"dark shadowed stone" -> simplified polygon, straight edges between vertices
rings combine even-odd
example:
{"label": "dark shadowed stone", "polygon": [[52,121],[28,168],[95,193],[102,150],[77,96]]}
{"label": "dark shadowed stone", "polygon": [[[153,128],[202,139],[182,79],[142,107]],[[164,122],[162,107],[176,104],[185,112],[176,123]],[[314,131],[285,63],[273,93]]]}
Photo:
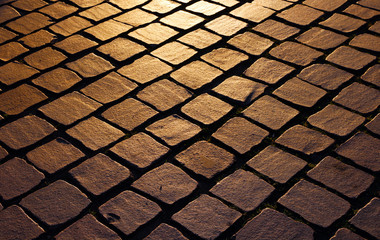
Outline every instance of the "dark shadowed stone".
{"label": "dark shadowed stone", "polygon": [[365,239],[356,234],[345,228],[340,228],[330,240],[365,240]]}
{"label": "dark shadowed stone", "polygon": [[378,224],[380,220],[380,199],[378,198],[373,198],[365,207],[359,210],[359,211],[349,222],[360,229],[365,231],[367,232],[376,238],[380,239],[380,230],[378,226]]}
{"label": "dark shadowed stone", "polygon": [[151,233],[143,240],[156,240],[160,239],[171,240],[187,240],[187,238],[182,235],[183,234],[173,227],[164,223],[162,223]]}

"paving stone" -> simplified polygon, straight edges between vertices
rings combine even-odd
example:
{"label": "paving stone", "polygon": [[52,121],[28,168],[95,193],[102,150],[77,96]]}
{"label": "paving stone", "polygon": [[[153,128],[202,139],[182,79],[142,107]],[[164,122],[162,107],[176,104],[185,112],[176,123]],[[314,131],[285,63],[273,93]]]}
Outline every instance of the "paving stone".
{"label": "paving stone", "polygon": [[173,13],[165,17],[160,20],[161,22],[171,26],[185,30],[189,29],[199,24],[204,21],[204,18],[198,16],[194,14],[190,13],[186,11],[181,10]]}
{"label": "paving stone", "polygon": [[7,24],[6,26],[17,32],[24,34],[28,34],[44,27],[51,24],[52,23],[50,18],[42,14],[33,12],[33,13],[28,14],[21,17]]}
{"label": "paving stone", "polygon": [[205,1],[201,0],[201,1],[195,3],[190,5],[191,6],[186,7],[186,10],[189,10],[198,13],[200,13],[207,16],[211,16],[225,9],[225,7]]}
{"label": "paving stone", "polygon": [[277,14],[276,16],[292,23],[299,24],[297,25],[305,26],[310,24],[319,18],[324,14],[320,11],[301,4],[296,4],[296,5]]}
{"label": "paving stone", "polygon": [[302,180],[294,186],[283,196],[278,200],[279,203],[300,215],[308,221],[322,227],[328,227],[334,222],[345,214],[349,210],[350,206],[348,202],[328,191],[304,180]]}
{"label": "paving stone", "polygon": [[17,150],[28,146],[35,143],[54,132],[56,129],[46,121],[39,118],[33,115],[29,115],[12,122],[5,125],[0,128],[0,141],[1,141],[11,148]]}
{"label": "paving stone", "polygon": [[131,131],[135,128],[142,124],[157,114],[158,112],[146,105],[139,101],[132,98],[128,98],[122,102],[106,110],[102,115],[106,119],[112,122],[129,131]]}
{"label": "paving stone", "polygon": [[258,5],[255,3],[245,3],[245,4],[239,7],[232,11],[231,12],[232,15],[251,21],[255,23],[258,23],[266,19],[276,12],[268,8]]}
{"label": "paving stone", "polygon": [[305,127],[301,125],[296,125],[283,133],[276,141],[276,143],[286,146],[286,147],[294,149],[308,155],[319,152],[323,151],[334,143],[333,139],[321,133],[311,129]]}
{"label": "paving stone", "polygon": [[368,129],[372,132],[376,134],[380,135],[380,114],[377,114],[370,122],[365,125],[367,129]]}
{"label": "paving stone", "polygon": [[118,61],[123,61],[133,56],[146,50],[147,49],[143,46],[127,39],[123,38],[117,38],[111,42],[101,46],[96,49],[99,51],[106,55],[107,55]]}
{"label": "paving stone", "polygon": [[71,17],[61,21],[50,27],[51,30],[58,34],[62,35],[66,37],[71,35],[81,30],[89,27],[93,25],[90,22],[83,18],[77,16],[73,16]]}
{"label": "paving stone", "polygon": [[7,200],[11,199],[27,192],[40,183],[44,179],[44,175],[37,170],[32,166],[27,163],[22,159],[16,157],[6,162],[0,166],[0,194],[3,200]]}
{"label": "paving stone", "polygon": [[123,77],[115,72],[112,72],[102,78],[86,86],[85,88],[81,89],[81,92],[90,97],[104,104],[111,102],[120,98],[132,91],[137,87],[137,84],[132,82],[128,79]]}
{"label": "paving stone", "polygon": [[332,32],[333,31],[326,30],[318,27],[314,27],[307,31],[302,34],[296,38],[298,41],[304,44],[317,48],[325,50],[327,49],[334,48],[341,44],[349,38],[346,36]]}
{"label": "paving stone", "polygon": [[228,7],[231,7],[237,4],[238,3],[239,3],[238,1],[234,0],[212,0],[210,1],[216,2]]}
{"label": "paving stone", "polygon": [[151,233],[143,240],[147,240],[165,239],[169,240],[187,240],[187,238],[182,235],[183,234],[173,227],[164,223],[162,223]]}
{"label": "paving stone", "polygon": [[290,3],[282,0],[255,0],[254,3],[265,7],[268,8],[279,11],[293,4]]}
{"label": "paving stone", "polygon": [[125,180],[129,178],[131,172],[125,167],[115,161],[114,161],[104,154],[101,153],[85,161],[78,166],[71,170],[69,172],[73,178],[79,182],[81,186],[85,188],[88,191],[95,195],[100,195]]}
{"label": "paving stone", "polygon": [[132,188],[133,187],[150,195],[168,204],[172,204],[185,197],[191,194],[196,188],[198,183],[190,177],[184,172],[179,168],[175,166],[170,163],[166,163],[161,166],[152,170],[145,174],[132,184]]}
{"label": "paving stone", "polygon": [[121,193],[104,204],[100,206],[99,210],[103,217],[107,219],[108,223],[113,225],[125,234],[130,234],[136,230],[137,228],[146,223],[152,219],[161,212],[160,207],[155,203],[131,191],[128,190]]}
{"label": "paving stone", "polygon": [[6,41],[10,40],[16,37],[18,35],[14,33],[5,29],[0,27],[0,43],[2,43]]}
{"label": "paving stone", "polygon": [[80,119],[81,119],[95,111],[103,105],[101,104],[75,91],[75,92],[70,93],[63,96],[39,108],[42,113],[48,117],[64,125],[69,125],[75,122]]}
{"label": "paving stone", "polygon": [[345,228],[340,228],[330,240],[365,240],[365,239],[356,234]]}
{"label": "paving stone", "polygon": [[97,5],[93,7],[79,13],[80,16],[85,17],[92,20],[97,21],[104,19],[116,14],[121,13],[121,10],[107,3],[102,3],[104,4]]}
{"label": "paving stone", "polygon": [[0,46],[0,60],[4,61],[8,61],[28,51],[28,49],[24,47],[19,43],[15,42],[10,42]]}
{"label": "paving stone", "polygon": [[45,231],[36,223],[19,207],[13,204],[12,206],[0,211],[0,235],[5,239],[21,239],[30,240],[36,238]]}
{"label": "paving stone", "polygon": [[271,50],[270,50],[269,54],[273,56],[274,57],[281,59],[285,61],[293,63],[298,65],[305,66],[316,60],[318,58],[322,56],[323,54],[322,52],[318,51],[304,45],[293,42],[287,42],[283,43],[276,47]]}
{"label": "paving stone", "polygon": [[202,238],[209,239],[214,239],[217,237],[235,222],[241,215],[240,213],[234,210],[229,208],[218,200],[207,195],[201,195],[200,197],[190,203],[177,213],[173,215],[172,219],[180,224],[189,230]]}
{"label": "paving stone", "polygon": [[226,71],[232,68],[238,64],[248,59],[248,56],[240,52],[226,48],[218,48],[202,56],[201,58],[207,62]]}
{"label": "paving stone", "polygon": [[28,108],[42,101],[47,99],[46,95],[37,89],[27,84],[23,84],[23,85],[5,92],[0,93],[0,100],[1,104],[0,107],[0,111],[1,111],[9,115],[16,115],[22,112]]}
{"label": "paving stone", "polygon": [[94,117],[93,117],[81,122],[75,126],[67,130],[66,133],[79,141],[84,145],[90,149],[94,151],[106,146],[124,136],[123,132],[100,120]]}
{"label": "paving stone", "polygon": [[51,67],[55,66],[63,61],[67,58],[65,55],[60,52],[55,50],[50,47],[47,47],[43,49],[29,55],[24,58],[25,61],[30,65],[40,70],[44,70]]}
{"label": "paving stone", "polygon": [[32,82],[35,84],[55,93],[59,93],[71,87],[77,83],[81,81],[81,79],[78,75],[71,71],[63,68],[55,68],[53,70],[41,75],[37,78],[35,78]]}
{"label": "paving stone", "polygon": [[314,239],[313,236],[313,231],[310,227],[305,224],[295,221],[283,214],[274,210],[269,208],[265,208],[260,214],[248,222],[242,229],[238,231],[235,237],[236,240],[248,240],[271,239],[281,239],[285,240],[300,239],[310,240]]}
{"label": "paving stone", "polygon": [[304,4],[317,9],[325,11],[334,11],[348,1],[346,0],[338,0],[334,1],[322,0],[307,0],[302,3]]}
{"label": "paving stone", "polygon": [[161,14],[167,13],[176,8],[180,6],[180,4],[176,2],[169,0],[153,0],[147,4],[143,6],[144,9]]}
{"label": "paving stone", "polygon": [[94,6],[104,1],[105,0],[69,0],[74,3],[80,7],[82,8],[86,8]]}
{"label": "paving stone", "polygon": [[4,159],[8,154],[8,153],[5,149],[0,146],[0,160]]}
{"label": "paving stone", "polygon": [[273,60],[262,57],[263,58],[260,58],[249,67],[244,73],[246,76],[254,78],[265,82],[269,84],[274,84],[290,73],[295,69],[283,63]]}
{"label": "paving stone", "polygon": [[373,8],[379,10],[380,10],[380,6],[378,2],[373,0],[361,0],[357,2],[359,3],[358,4],[362,5],[363,6],[370,7],[368,8]]}
{"label": "paving stone", "polygon": [[251,123],[243,118],[239,117],[234,117],[228,121],[211,136],[215,138],[227,145],[231,147],[235,150],[241,154],[248,152],[251,148],[261,143],[262,140],[268,135],[267,131]]}
{"label": "paving stone", "polygon": [[178,42],[174,41],[166,44],[163,46],[153,51],[152,52],[151,54],[163,60],[175,65],[179,64],[185,61],[190,58],[197,53],[196,51],[189,47]]}
{"label": "paving stone", "polygon": [[72,70],[78,73],[85,78],[94,77],[110,70],[114,68],[114,67],[111,63],[100,57],[92,53],[89,54],[75,61],[67,63],[66,66]]}
{"label": "paving stone", "polygon": [[61,169],[72,163],[85,156],[80,150],[75,147],[70,143],[64,139],[60,138],[57,138],[27,153],[27,157],[29,161],[39,168],[51,174],[52,174]]}
{"label": "paving stone", "polygon": [[92,35],[98,39],[102,41],[105,41],[117,36],[131,29],[133,27],[128,25],[111,19],[111,20],[106,21],[96,25],[93,27],[87,29],[84,31]]}
{"label": "paving stone", "polygon": [[19,81],[22,80],[26,79],[38,73],[39,73],[39,71],[26,65],[19,62],[11,62],[9,63],[4,65],[0,67],[0,74],[1,76],[0,81],[6,85],[10,85]]}
{"label": "paving stone", "polygon": [[[122,22],[132,26],[135,27],[149,23],[157,19],[157,15],[156,17],[155,15],[142,10],[137,8],[137,9],[132,10],[122,14],[114,18],[114,20]],[[130,1],[127,2],[124,1],[127,5]]]}
{"label": "paving stone", "polygon": [[307,173],[308,176],[339,192],[351,198],[356,198],[362,193],[367,190],[374,180],[374,177],[368,174],[349,165],[345,164],[338,160],[334,158],[330,157],[326,157],[314,168]]}
{"label": "paving stone", "polygon": [[344,12],[366,20],[371,18],[380,14],[380,12],[355,4],[351,4],[350,6],[343,11]]}
{"label": "paving stone", "polygon": [[232,76],[221,83],[217,87],[213,88],[213,91],[225,96],[236,101],[238,101],[244,104],[248,104],[258,97],[263,93],[267,86],[263,84],[256,82],[237,76]]}
{"label": "paving stone", "polygon": [[211,66],[201,61],[193,61],[174,72],[170,76],[180,83],[181,83],[192,89],[197,89],[213,81],[216,77],[220,76],[223,72],[218,69]]}
{"label": "paving stone", "polygon": [[48,4],[47,3],[41,0],[18,0],[14,2],[13,1],[12,6],[17,8],[20,9],[27,11],[31,11],[44,6]]}
{"label": "paving stone", "polygon": [[380,21],[378,21],[372,25],[369,29],[371,31],[378,33],[380,33]]}
{"label": "paving stone", "polygon": [[365,33],[364,34],[358,35],[353,38],[350,42],[349,45],[356,47],[357,47],[370,50],[379,52],[380,50],[380,38],[374,35]]}
{"label": "paving stone", "polygon": [[147,2],[149,0],[131,0],[127,1],[121,0],[110,0],[110,2],[118,6],[123,9],[130,9]]}
{"label": "paving stone", "polygon": [[52,4],[51,4],[39,10],[39,11],[48,15],[53,18],[58,19],[62,18],[68,15],[77,11],[79,9],[71,5],[67,4],[63,2],[57,2]]}
{"label": "paving stone", "polygon": [[364,208],[360,209],[358,213],[350,220],[350,223],[362,230],[369,233],[370,234],[376,238],[380,238],[380,231],[377,224],[378,223],[380,219],[379,220],[380,213],[379,215],[380,207],[380,199],[378,198],[373,198]]}
{"label": "paving stone", "polygon": [[136,60],[132,63],[124,66],[117,71],[118,73],[138,82],[139,83],[143,84],[151,81],[171,71],[172,67],[163,62],[156,58],[149,55],[144,55],[144,56]]}
{"label": "paving stone", "polygon": [[303,80],[313,84],[321,87],[327,90],[334,90],[352,78],[353,74],[347,72],[327,64],[314,64],[302,70],[301,73],[296,76]]}
{"label": "paving stone", "polygon": [[264,22],[260,24],[253,28],[253,30],[257,31],[274,38],[278,40],[284,40],[296,34],[300,31],[299,29],[285,24],[271,19],[269,19]]}
{"label": "paving stone", "polygon": [[178,41],[185,43],[199,49],[203,49],[208,47],[218,42],[222,39],[220,36],[214,34],[202,29],[197,29],[185,35],[178,39]]}
{"label": "paving stone", "polygon": [[74,186],[62,180],[59,180],[25,197],[20,203],[23,207],[27,209],[43,222],[49,226],[55,226],[64,223],[80,214],[91,202],[87,197]]}
{"label": "paving stone", "polygon": [[243,115],[256,121],[274,130],[278,130],[282,127],[292,119],[299,114],[299,111],[290,107],[275,99],[267,95],[265,95],[256,101],[245,110],[243,111]]}
{"label": "paving stone", "polygon": [[139,28],[135,30],[128,34],[130,36],[135,38],[148,44],[159,44],[164,42],[169,39],[178,34],[178,32],[171,28],[163,25],[160,23],[152,23],[144,27],[140,28]]}
{"label": "paving stone", "polygon": [[232,17],[225,15],[223,15],[205,24],[206,28],[215,32],[220,35],[227,36],[231,36],[247,26],[247,23],[244,22]]}
{"label": "paving stone", "polygon": [[377,90],[356,82],[347,87],[342,90],[333,100],[335,102],[356,111],[363,113],[368,113],[376,110],[380,103],[380,97],[379,99],[380,92]]}
{"label": "paving stone", "polygon": [[312,85],[301,80],[297,78],[292,78],[286,82],[276,90],[272,93],[281,98],[298,105],[305,107],[311,107],[315,105],[326,93],[326,91]]}
{"label": "paving stone", "polygon": [[248,166],[278,182],[283,184],[290,180],[294,175],[300,171],[305,167],[307,163],[303,160],[295,156],[277,148],[273,146],[268,146],[262,151],[254,157],[247,162]]}
{"label": "paving stone", "polygon": [[245,211],[251,211],[258,207],[272,192],[275,189],[271,185],[262,180],[252,173],[240,169],[235,172],[216,184],[210,191],[210,192],[227,201],[231,203]]}
{"label": "paving stone", "polygon": [[111,151],[120,157],[132,164],[140,168],[145,168],[151,165],[155,161],[160,158],[167,153],[169,149],[156,141],[151,137],[144,133],[139,133],[117,144],[111,148]]}
{"label": "paving stone", "polygon": [[67,240],[74,239],[80,236],[80,238],[85,240],[98,239],[120,240],[121,238],[114,232],[105,226],[97,220],[94,216],[88,214],[73,224],[68,227],[57,235],[56,238],[58,240]]}
{"label": "paving stone", "polygon": [[164,119],[157,121],[146,128],[147,130],[163,140],[170,146],[174,146],[197,135],[201,131],[200,127],[188,121],[177,115],[172,115]]}
{"label": "paving stone", "polygon": [[235,47],[253,55],[259,55],[261,54],[269,48],[273,43],[271,40],[261,37],[253,33],[249,32],[245,32],[245,33],[237,35],[228,41],[229,44],[235,46]]}
{"label": "paving stone", "polygon": [[82,51],[93,47],[98,45],[99,44],[94,41],[90,40],[80,35],[76,34],[75,34],[53,45],[56,47],[61,49],[70,54],[75,54]]}
{"label": "paving stone", "polygon": [[378,147],[380,143],[380,140],[364,133],[360,132],[352,137],[335,150],[340,155],[350,159],[357,164],[369,169],[375,172],[380,170],[379,157],[380,156]]}
{"label": "paving stone", "polygon": [[354,31],[361,27],[361,26],[365,24],[365,21],[355,18],[349,17],[349,16],[337,13],[334,13],[331,17],[324,21],[320,23],[322,25],[345,33],[349,33]]}
{"label": "paving stone", "polygon": [[21,16],[15,9],[8,5],[4,5],[0,7],[0,23],[3,23],[17,17]]}
{"label": "paving stone", "polygon": [[36,32],[35,32],[24,37],[19,40],[19,41],[28,46],[32,48],[35,48],[43,46],[50,43],[57,38],[56,37],[54,34],[44,30],[40,30]]}
{"label": "paving stone", "polygon": [[327,56],[326,60],[328,61],[344,67],[356,70],[360,70],[361,69],[376,59],[376,57],[370,54],[362,52],[346,46],[341,46],[335,50],[329,55]]}
{"label": "paving stone", "polygon": [[365,74],[362,75],[361,78],[362,79],[367,82],[374,84],[380,87],[380,79],[378,77],[380,73],[380,64],[377,64],[373,66],[366,71]]}

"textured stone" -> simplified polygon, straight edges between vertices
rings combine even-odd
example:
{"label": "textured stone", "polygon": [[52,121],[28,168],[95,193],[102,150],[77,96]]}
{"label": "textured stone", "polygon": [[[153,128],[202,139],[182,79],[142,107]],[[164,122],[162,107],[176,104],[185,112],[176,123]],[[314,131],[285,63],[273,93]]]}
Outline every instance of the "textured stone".
{"label": "textured stone", "polygon": [[309,7],[304,5],[298,4],[296,4],[296,5],[286,10],[281,12],[276,15],[278,17],[299,25],[305,26],[311,23],[323,15],[323,12]]}
{"label": "textured stone", "polygon": [[195,12],[200,13],[207,16],[211,16],[225,9],[225,7],[202,0],[203,1],[200,1],[190,5],[191,6],[186,7],[186,10],[189,10]]}
{"label": "textured stone", "polygon": [[0,146],[0,160],[4,159],[8,154],[8,153],[5,149]]}
{"label": "textured stone", "polygon": [[246,19],[253,22],[258,23],[266,19],[276,12],[275,11],[257,4],[254,2],[252,3],[246,3],[232,11],[231,12],[232,15],[242,18]]}
{"label": "textured stone", "polygon": [[231,7],[237,4],[238,3],[239,3],[238,1],[234,0],[212,0],[210,1],[216,2],[228,7]]}
{"label": "textured stone", "polygon": [[291,3],[281,0],[256,0],[253,2],[264,7],[279,11],[291,5]]}
{"label": "textured stone", "polygon": [[8,61],[28,51],[28,50],[19,43],[17,42],[11,42],[0,46],[0,60],[4,61]]}
{"label": "textured stone", "polygon": [[155,203],[131,191],[128,190],[121,193],[104,204],[100,206],[99,210],[103,217],[107,219],[108,223],[113,225],[125,234],[130,234],[136,230],[137,228],[146,223],[155,217],[161,210],[159,206]]}
{"label": "textured stone", "polygon": [[380,114],[377,114],[372,120],[365,125],[367,129],[368,129],[372,132],[377,134],[380,135]]}
{"label": "textured stone", "polygon": [[98,4],[102,2],[104,0],[69,0],[74,3],[80,7],[82,8],[86,8],[91,7]]}
{"label": "textured stone", "polygon": [[0,27],[0,43],[2,43],[12,39],[16,37],[18,35],[14,33],[5,29]]}
{"label": "textured stone", "polygon": [[380,12],[375,10],[370,9],[356,4],[351,4],[350,6],[343,11],[344,12],[366,20],[371,18],[380,14]]}
{"label": "textured stone", "polygon": [[304,45],[293,42],[288,41],[283,43],[276,47],[270,50],[269,54],[273,56],[274,57],[281,59],[285,61],[293,63],[297,65],[305,66],[316,60],[318,58],[323,55],[323,53],[319,51],[313,49]]}
{"label": "textured stone", "polygon": [[121,34],[131,29],[133,27],[128,25],[111,19],[107,21],[103,22],[85,30],[85,32],[86,32],[92,35],[98,39],[102,41],[108,40]]}
{"label": "textured stone", "polygon": [[26,65],[19,62],[11,62],[9,63],[4,65],[0,67],[0,77],[1,75],[0,81],[5,84],[10,85],[19,81],[22,80],[26,79],[38,73],[39,73],[39,71]]}
{"label": "textured stone", "polygon": [[55,68],[53,70],[43,74],[31,81],[35,84],[55,93],[59,93],[63,91],[68,89],[77,83],[81,81],[81,78],[75,73],[69,70],[62,68]]}
{"label": "textured stone", "polygon": [[139,28],[135,30],[128,34],[130,36],[135,38],[148,44],[159,44],[164,42],[169,39],[178,34],[178,32],[171,28],[163,25],[160,23],[152,23],[144,27],[140,28]]}
{"label": "textured stone", "polygon": [[152,0],[151,2],[143,6],[143,8],[150,11],[155,12],[162,14],[167,13],[172,10],[180,6],[180,4],[171,0]]}
{"label": "textured stone", "polygon": [[81,30],[89,27],[93,25],[88,21],[83,18],[77,16],[73,16],[71,17],[61,21],[50,27],[51,30],[58,34],[60,34],[66,37],[71,35]]}
{"label": "textured stone", "polygon": [[374,35],[365,33],[365,34],[358,35],[353,38],[350,42],[349,45],[361,48],[379,52],[380,50],[380,38]]}
{"label": "textured stone", "polygon": [[64,223],[75,217],[89,205],[91,201],[81,192],[74,186],[62,180],[59,180],[29,195],[20,202],[21,205],[33,213],[39,219],[49,226],[53,226]]}
{"label": "textured stone", "polygon": [[285,183],[297,173],[305,167],[307,163],[301,159],[295,156],[277,148],[273,146],[268,146],[262,151],[247,162],[248,166],[263,174],[280,183]]}
{"label": "textured stone", "polygon": [[367,70],[361,77],[364,81],[368,82],[380,87],[380,78],[377,77],[380,75],[380,64],[376,64]]}
{"label": "textured stone", "polygon": [[32,48],[35,48],[43,46],[50,43],[57,38],[56,37],[54,34],[44,30],[40,30],[36,32],[28,35],[20,39],[20,42]]}
{"label": "textured stone", "polygon": [[253,146],[260,144],[263,139],[268,135],[267,131],[251,123],[243,118],[239,117],[234,117],[228,121],[211,136],[215,138],[227,145],[231,147],[235,150],[241,154],[248,152]]}
{"label": "textured stone", "polygon": [[226,48],[218,48],[202,56],[201,58],[207,62],[226,71],[232,68],[241,62],[248,60],[248,56],[240,52]]}
{"label": "textured stone", "polygon": [[318,27],[314,27],[307,31],[302,34],[296,38],[297,40],[298,41],[309,46],[325,50],[327,49],[334,48],[338,46],[348,39],[346,36],[332,32],[333,31],[326,30]]}
{"label": "textured stone", "polygon": [[166,44],[163,46],[153,51],[152,54],[153,55],[163,60],[175,65],[179,64],[185,61],[190,58],[197,53],[196,51],[189,47],[178,42],[174,41]]}
{"label": "textured stone", "polygon": [[302,180],[294,186],[282,197],[277,201],[282,205],[286,207],[300,215],[308,221],[313,223],[322,227],[328,227],[334,222],[345,214],[349,210],[350,206],[348,202],[324,189],[319,187],[304,180]]}
{"label": "textured stone", "polygon": [[245,33],[238,35],[234,37],[228,41],[229,44],[234,46],[239,49],[244,51],[252,55],[259,55],[261,54],[269,48],[273,43],[271,40],[261,37],[253,33],[249,32],[245,32]]}
{"label": "textured stone", "polygon": [[33,13],[28,14],[21,17],[7,24],[6,26],[17,32],[24,34],[28,34],[51,24],[52,20],[48,17],[39,13],[37,13],[33,12]]}
{"label": "textured stone", "polygon": [[234,157],[232,154],[221,148],[220,148],[213,144],[205,141],[200,141],[195,143],[185,150],[178,154],[175,158],[187,168],[195,173],[203,176],[209,179],[213,177],[218,173],[224,170],[230,166],[234,161]]}
{"label": "textured stone", "polygon": [[238,231],[235,237],[236,240],[250,240],[273,239],[277,239],[288,240],[299,239],[310,240],[314,239],[313,236],[313,231],[310,227],[305,224],[295,221],[283,214],[274,210],[269,208],[265,208],[260,214],[248,222],[242,229]]}
{"label": "textured stone", "polygon": [[215,32],[220,35],[227,36],[231,36],[247,26],[247,23],[244,22],[226,15],[222,15],[222,16],[211,21],[205,24],[206,28]]}
{"label": "textured stone", "polygon": [[187,240],[187,238],[183,236],[181,232],[180,232],[176,229],[164,223],[162,223],[151,233],[143,240],[155,240],[159,239],[176,240]]}
{"label": "textured stone", "polygon": [[179,41],[190,45],[194,47],[199,49],[203,49],[212,45],[223,39],[219,36],[202,29],[197,29],[187,34],[186,34],[177,40]]}
{"label": "textured stone", "polygon": [[308,155],[319,152],[323,151],[334,143],[333,139],[321,133],[311,129],[305,127],[301,125],[296,125],[283,133],[275,142],[290,148],[300,151]]}
{"label": "textured stone", "polygon": [[130,9],[147,2],[149,0],[131,0],[127,1],[121,0],[110,0],[111,3],[115,4],[121,8],[124,9]]}
{"label": "textured stone", "polygon": [[21,16],[15,9],[8,5],[4,5],[0,7],[0,23],[3,23],[17,17]]}
{"label": "textured stone", "polygon": [[44,179],[44,175],[37,170],[32,166],[26,163],[23,159],[18,158],[14,158],[0,165],[0,196],[5,200],[9,200],[27,192],[40,183]]}
{"label": "textured stone", "polygon": [[93,47],[99,45],[94,41],[90,40],[80,35],[76,34],[75,34],[55,44],[54,45],[54,46],[63,50],[70,54],[75,54],[82,51]]}
{"label": "textured stone", "polygon": [[78,10],[79,9],[71,5],[59,1],[59,2],[54,3],[43,8],[39,10],[39,11],[48,15],[53,18],[58,19],[59,19],[68,15]]}
{"label": "textured stone", "polygon": [[100,195],[130,177],[130,171],[125,167],[109,158],[109,157],[101,153],[89,159],[88,159],[73,169],[69,172],[73,178],[79,182],[81,186],[85,188],[88,191],[95,195]]}
{"label": "textured stone", "polygon": [[48,4],[47,3],[41,0],[18,0],[14,2],[13,1],[12,6],[17,8],[20,9],[27,11],[31,11],[44,6]]}
{"label": "textured stone", "polygon": [[362,52],[346,46],[341,46],[335,50],[329,55],[327,56],[326,60],[328,61],[344,67],[356,70],[360,70],[361,69],[376,59],[376,57],[370,54]]}
{"label": "textured stone", "polygon": [[365,239],[356,234],[345,228],[340,228],[330,240],[365,240]]}
{"label": "textured stone", "polygon": [[333,1],[325,0],[307,0],[302,3],[304,4],[312,7],[318,9],[325,11],[334,11],[348,1],[346,0],[337,0]]}
{"label": "textured stone", "polygon": [[92,53],[89,54],[75,61],[67,63],[66,65],[72,70],[78,73],[82,76],[86,78],[97,76],[114,68],[114,66],[110,63],[102,58]]}
{"label": "textured stone", "polygon": [[171,26],[185,30],[189,29],[199,24],[205,20],[203,18],[191,13],[181,10],[173,13],[165,17],[160,20],[161,22]]}
{"label": "textured stone", "polygon": [[369,29],[371,31],[378,33],[380,33],[380,21],[378,21],[372,25]]}
{"label": "textured stone", "polygon": [[141,132],[117,144],[111,148],[111,151],[128,162],[140,168],[145,168],[151,165],[155,161],[160,158],[167,153],[169,149],[156,141],[153,138],[146,134]]}
{"label": "textured stone", "polygon": [[300,30],[294,27],[292,27],[283,23],[270,19],[269,19],[264,22],[260,24],[253,28],[253,30],[257,31],[274,38],[278,40],[284,40],[294,35],[300,31]]}
{"label": "textured stone", "polygon": [[[157,16],[154,15],[142,10],[137,8],[137,9],[132,10],[122,14],[114,18],[114,20],[122,22],[132,26],[135,27],[149,23],[157,19]],[[127,4],[131,1],[124,2],[126,1],[120,0]]]}
{"label": "textured stone", "polygon": [[370,234],[376,238],[380,238],[380,231],[377,223],[379,222],[380,212],[380,199],[378,198],[373,198],[364,208],[360,209],[358,213],[350,220],[350,223],[359,228]]}
{"label": "textured stone", "polygon": [[361,27],[361,26],[365,24],[365,21],[355,18],[349,17],[349,16],[337,13],[334,13],[331,17],[324,21],[320,23],[322,25],[345,33],[349,33],[354,31]]}
{"label": "textured stone", "polygon": [[104,4],[97,5],[93,7],[79,13],[79,15],[95,21],[99,21],[103,19],[107,18],[113,15],[117,14],[121,12],[122,11],[115,7],[107,3],[102,3]]}
{"label": "textured stone", "polygon": [[147,49],[143,46],[127,39],[125,38],[117,38],[111,42],[101,46],[96,49],[99,51],[106,55],[107,55],[118,61],[123,61],[134,56],[135,55],[142,52],[146,50]]}
{"label": "textured stone", "polygon": [[40,70],[43,70],[54,66],[65,60],[67,57],[63,54],[60,52],[55,50],[50,47],[47,47],[43,49],[29,55],[24,58],[25,61],[30,65]]}
{"label": "textured stone", "polygon": [[380,4],[375,0],[362,0],[358,1],[358,5],[359,4],[363,6],[370,7],[368,8],[373,8],[379,10],[380,10]]}
{"label": "textured stone", "polygon": [[29,161],[39,168],[51,174],[55,173],[56,171],[60,170],[70,164],[85,156],[82,152],[67,141],[61,138],[57,138],[31,151],[26,155]]}

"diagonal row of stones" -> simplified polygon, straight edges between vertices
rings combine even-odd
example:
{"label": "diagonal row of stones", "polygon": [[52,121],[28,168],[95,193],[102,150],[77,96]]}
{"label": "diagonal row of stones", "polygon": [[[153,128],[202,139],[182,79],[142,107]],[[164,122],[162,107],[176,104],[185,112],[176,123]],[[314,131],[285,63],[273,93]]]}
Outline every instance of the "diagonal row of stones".
{"label": "diagonal row of stones", "polygon": [[86,239],[102,238],[107,239],[221,239],[234,237],[238,239],[363,239],[380,238],[377,224],[379,207],[377,173],[379,169],[379,64],[377,58],[379,50],[379,4],[375,0],[337,1],[256,0],[252,1],[220,0],[130,0],[95,0],[46,1],[40,0],[8,0],[0,2],[0,187],[0,235],[7,239],[23,239],[44,238],[71,239],[81,235]]}

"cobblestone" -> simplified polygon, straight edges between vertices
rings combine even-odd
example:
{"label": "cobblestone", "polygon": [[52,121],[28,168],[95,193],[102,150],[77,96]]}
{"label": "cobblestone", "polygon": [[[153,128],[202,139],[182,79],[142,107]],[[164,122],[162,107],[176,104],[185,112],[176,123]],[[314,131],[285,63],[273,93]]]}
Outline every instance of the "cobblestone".
{"label": "cobblestone", "polygon": [[373,198],[364,208],[360,209],[358,213],[350,220],[350,224],[351,223],[357,227],[369,233],[376,238],[380,238],[380,232],[376,224],[379,220],[379,209],[380,199],[378,198]]}

